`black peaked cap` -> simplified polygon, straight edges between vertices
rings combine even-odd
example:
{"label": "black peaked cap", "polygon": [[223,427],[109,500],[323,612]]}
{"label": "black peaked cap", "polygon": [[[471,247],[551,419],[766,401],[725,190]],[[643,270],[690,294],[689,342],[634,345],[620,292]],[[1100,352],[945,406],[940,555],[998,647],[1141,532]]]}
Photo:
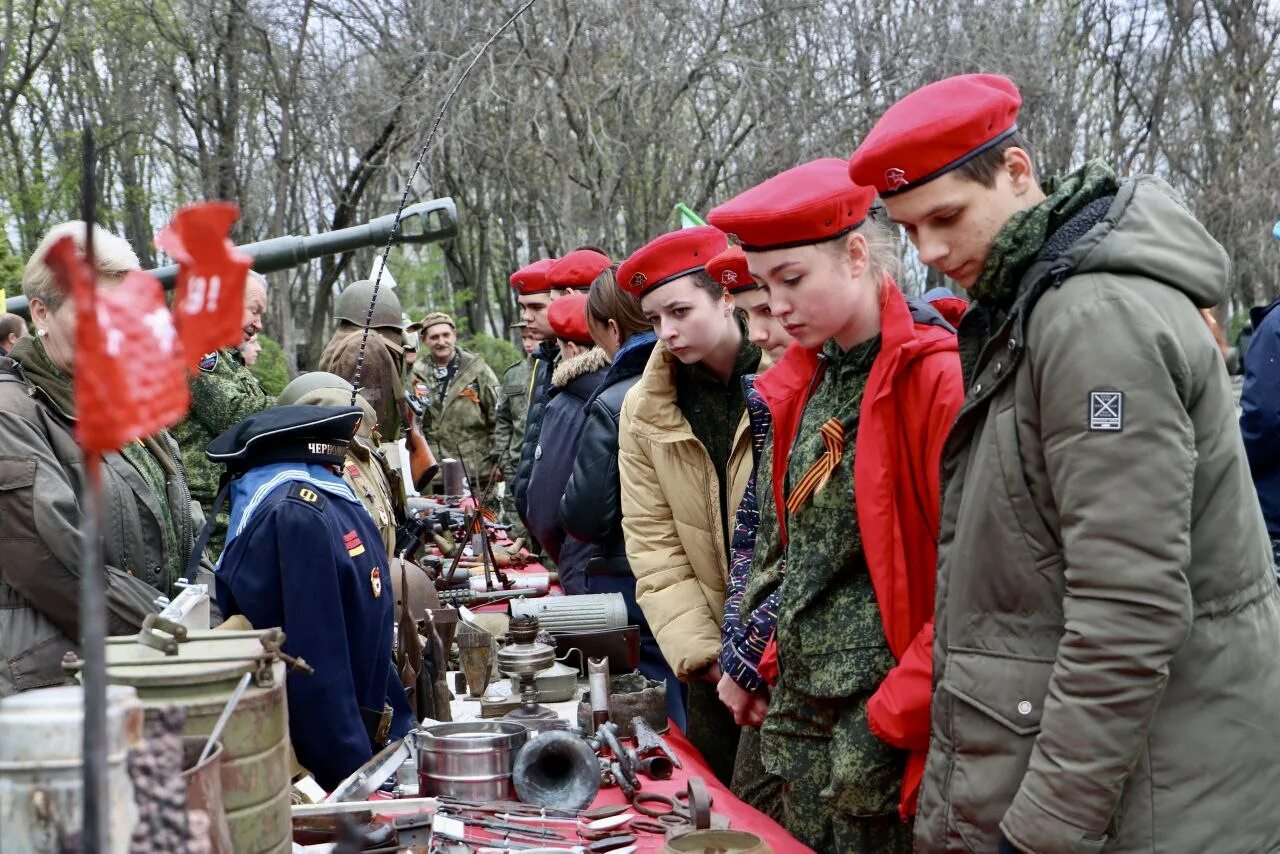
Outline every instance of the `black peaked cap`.
{"label": "black peaked cap", "polygon": [[343,464],[348,446],[361,420],[362,410],[358,407],[323,407],[307,405],[293,405],[270,408],[250,416],[230,428],[212,441],[207,448],[206,455],[212,461],[223,464],[232,472],[240,472],[266,464],[280,462],[296,462],[335,465]]}

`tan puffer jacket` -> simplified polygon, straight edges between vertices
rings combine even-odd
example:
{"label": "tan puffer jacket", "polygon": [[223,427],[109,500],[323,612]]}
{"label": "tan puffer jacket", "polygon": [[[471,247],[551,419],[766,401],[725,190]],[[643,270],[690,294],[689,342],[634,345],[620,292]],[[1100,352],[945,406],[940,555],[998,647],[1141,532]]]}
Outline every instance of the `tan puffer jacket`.
{"label": "tan puffer jacket", "polygon": [[723,520],[737,509],[751,471],[750,434],[745,411],[737,428],[728,467],[727,507],[720,507],[715,468],[706,450],[677,406],[673,355],[661,344],[655,347],[640,381],[627,393],[619,418],[619,465],[623,527],[629,561],[637,580],[637,599],[669,664],[681,679],[717,660],[721,645],[720,625],[723,613],[728,565]]}

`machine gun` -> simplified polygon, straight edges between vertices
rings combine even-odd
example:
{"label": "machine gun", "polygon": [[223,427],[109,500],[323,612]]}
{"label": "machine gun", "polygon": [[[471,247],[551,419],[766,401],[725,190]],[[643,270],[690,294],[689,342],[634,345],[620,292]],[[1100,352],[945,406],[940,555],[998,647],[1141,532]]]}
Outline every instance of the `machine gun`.
{"label": "machine gun", "polygon": [[[252,257],[254,270],[263,274],[288,269],[322,257],[385,244],[390,240],[396,219],[394,214],[388,214],[357,226],[305,236],[282,236],[237,247],[238,251]],[[439,242],[456,236],[458,231],[456,206],[453,198],[446,197],[421,202],[405,207],[400,218],[400,226],[394,240],[398,244],[427,244]],[[167,265],[147,272],[159,279],[167,290],[175,287],[178,265]],[[6,299],[5,311],[29,318],[29,309],[25,295]]]}

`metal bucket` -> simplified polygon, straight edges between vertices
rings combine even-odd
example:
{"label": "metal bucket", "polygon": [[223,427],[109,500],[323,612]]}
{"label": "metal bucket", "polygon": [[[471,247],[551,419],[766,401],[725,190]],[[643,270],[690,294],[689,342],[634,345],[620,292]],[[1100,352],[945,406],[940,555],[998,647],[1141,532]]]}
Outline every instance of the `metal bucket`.
{"label": "metal bucket", "polygon": [[420,794],[428,796],[446,796],[475,801],[507,800],[514,797],[512,773],[517,755],[529,738],[529,731],[520,724],[497,721],[467,721],[430,726],[416,733]]}
{"label": "metal bucket", "polygon": [[[83,815],[82,762],[83,692],[79,686],[65,686],[29,691],[0,700],[0,850],[17,854],[61,852],[67,840],[80,836]],[[109,852],[127,852],[138,815],[126,763],[126,752],[142,738],[143,709],[133,689],[121,686],[107,686],[107,769],[109,796],[108,832]]]}
{"label": "metal bucket", "polygon": [[[264,683],[254,677],[219,738],[226,752],[221,767],[222,799],[235,852],[289,852],[292,845],[290,802],[291,760],[285,687],[285,666],[278,662],[263,671]],[[263,648],[259,638],[264,632],[231,632],[210,630],[190,632],[188,641],[179,644],[177,656],[168,656],[129,637],[109,638],[106,646],[109,682],[133,685],[147,710],[178,706],[187,712],[183,736],[208,736],[243,673],[257,671]],[[199,659],[228,659],[216,663]]]}

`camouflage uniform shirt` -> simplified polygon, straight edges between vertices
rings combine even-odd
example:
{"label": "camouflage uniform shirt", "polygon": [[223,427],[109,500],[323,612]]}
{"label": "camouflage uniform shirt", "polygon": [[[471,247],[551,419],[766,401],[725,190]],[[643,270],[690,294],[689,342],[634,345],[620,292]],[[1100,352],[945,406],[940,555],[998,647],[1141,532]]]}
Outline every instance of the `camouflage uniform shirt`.
{"label": "camouflage uniform shirt", "polygon": [[[910,851],[910,827],[899,823],[896,814],[906,754],[878,740],[867,727],[866,703],[896,662],[886,641],[858,525],[853,487],[856,423],[869,373],[879,349],[879,337],[844,352],[831,340],[823,348],[823,376],[806,405],[791,453],[786,476],[787,495],[826,450],[818,428],[833,417],[854,425],[846,431],[843,456],[828,482],[787,518],[789,545],[780,589],[777,637],[780,675],[762,731],[762,754],[766,770],[789,781],[783,803],[786,829],[817,850]],[[779,574],[776,502],[766,499],[761,508],[762,545],[759,541],[753,568],[762,570],[752,585],[756,598],[770,573]],[[762,471],[772,470],[771,448],[762,461]]]}
{"label": "camouflage uniform shirt", "polygon": [[507,368],[502,377],[496,411],[491,460],[499,465],[507,483],[513,482],[521,451],[524,432],[525,420],[529,404],[532,373],[531,359],[527,357]]}
{"label": "camouflage uniform shirt", "polygon": [[[208,460],[204,452],[212,440],[243,419],[273,405],[276,400],[264,392],[257,379],[243,363],[237,350],[230,348],[206,355],[200,362],[198,375],[191,380],[191,405],[187,418],[172,429],[171,434],[179,444],[187,474],[192,498],[200,504],[206,516],[211,513],[222,467]],[[224,511],[217,520],[210,542],[210,550],[215,557],[221,551],[228,517]]]}
{"label": "camouflage uniform shirt", "polygon": [[476,498],[489,486],[490,453],[498,393],[498,379],[481,357],[458,348],[448,376],[441,382],[435,376],[435,364],[429,359],[415,364],[415,373],[430,392],[422,428],[426,437],[438,459],[454,458],[465,462]]}

